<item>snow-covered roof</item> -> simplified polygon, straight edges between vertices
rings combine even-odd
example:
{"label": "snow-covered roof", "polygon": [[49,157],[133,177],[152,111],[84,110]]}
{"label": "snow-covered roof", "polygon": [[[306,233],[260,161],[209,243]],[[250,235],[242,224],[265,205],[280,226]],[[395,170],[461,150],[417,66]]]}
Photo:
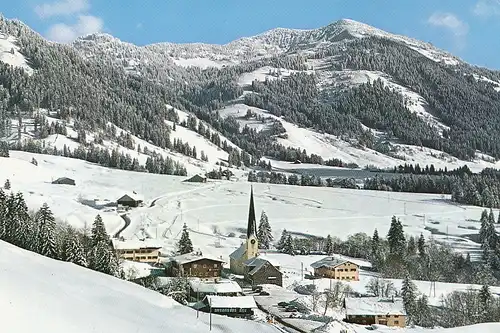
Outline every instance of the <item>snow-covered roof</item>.
{"label": "snow-covered roof", "polygon": [[232,259],[239,260],[245,254],[246,250],[245,244],[241,244],[241,246],[231,253],[229,256]]}
{"label": "snow-covered roof", "polygon": [[257,308],[255,301],[253,296],[237,296],[233,297],[229,296],[213,296],[210,295],[206,296],[209,305],[213,308]]}
{"label": "snow-covered roof", "polygon": [[256,273],[258,271],[267,263],[269,263],[274,266],[269,260],[258,257],[254,257],[247,260],[243,263],[247,266],[252,266],[254,267],[248,274],[252,275]]}
{"label": "snow-covered roof", "polygon": [[187,254],[179,255],[171,258],[170,257],[171,261],[176,261],[177,263],[182,265],[188,263],[204,259],[209,260],[215,261],[223,263],[225,261],[220,258],[213,257],[194,253],[189,253]]}
{"label": "snow-covered roof", "polygon": [[403,301],[401,298],[389,299],[384,299],[376,297],[363,297],[359,298],[346,298],[345,301],[346,314],[349,315],[406,315],[404,308]]}
{"label": "snow-covered roof", "polygon": [[162,243],[158,241],[150,239],[147,239],[143,241],[139,240],[128,240],[122,241],[115,239],[113,239],[113,245],[115,249],[139,249],[152,248],[159,249],[163,247]]}
{"label": "snow-covered roof", "polygon": [[122,199],[125,199],[126,195],[127,196],[136,201],[144,201],[144,197],[141,195],[134,192],[127,192],[125,193],[116,200],[118,201]]}
{"label": "snow-covered roof", "polygon": [[194,292],[219,294],[222,293],[241,293],[242,291],[241,287],[235,281],[227,280],[220,280],[217,282],[205,282],[198,279],[194,279],[189,281],[189,283]]}
{"label": "snow-covered roof", "polygon": [[359,266],[358,265],[354,263],[347,260],[338,258],[330,257],[326,257],[322,259],[311,264],[311,267],[316,268],[324,267],[328,267],[333,268],[345,263],[350,263],[354,265]]}

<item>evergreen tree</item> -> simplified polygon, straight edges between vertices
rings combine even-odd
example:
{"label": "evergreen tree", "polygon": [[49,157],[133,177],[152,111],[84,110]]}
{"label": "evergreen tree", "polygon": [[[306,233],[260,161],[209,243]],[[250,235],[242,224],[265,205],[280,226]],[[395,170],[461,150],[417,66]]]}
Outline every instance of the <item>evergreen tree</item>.
{"label": "evergreen tree", "polygon": [[334,251],[333,247],[333,243],[332,238],[328,233],[326,240],[325,247],[325,251],[327,254],[328,255],[332,255]]}
{"label": "evergreen tree", "polygon": [[413,323],[414,321],[414,317],[416,314],[417,287],[415,285],[410,279],[408,274],[402,282],[402,288],[401,292],[403,300],[405,310],[408,318],[408,322]]}
{"label": "evergreen tree", "polygon": [[104,273],[110,275],[114,275],[115,273],[114,268],[112,264],[114,254],[112,252],[108,242],[104,241],[99,241],[93,248],[91,252],[90,259],[89,268],[96,271]]}
{"label": "evergreen tree", "polygon": [[372,259],[373,258],[374,258],[378,255],[380,246],[380,240],[377,229],[375,229],[372,237],[371,248]]}
{"label": "evergreen tree", "polygon": [[387,238],[388,238],[390,253],[395,254],[401,256],[405,252],[406,246],[406,242],[404,234],[403,227],[399,219],[393,216]]}
{"label": "evergreen tree", "polygon": [[187,225],[185,224],[184,223],[180,240],[179,240],[177,248],[177,252],[180,254],[185,254],[193,252],[193,246],[189,236],[189,233],[187,229]]}
{"label": "evergreen tree", "polygon": [[408,240],[407,249],[407,254],[411,256],[416,254],[417,252],[417,245],[414,237],[412,236],[410,236]]}
{"label": "evergreen tree", "polygon": [[481,318],[481,322],[484,322],[489,321],[490,317],[491,307],[491,305],[493,297],[491,293],[488,285],[483,285],[479,292],[478,296],[479,300],[479,315]]}
{"label": "evergreen tree", "polygon": [[417,299],[416,306],[416,310],[414,316],[414,323],[419,326],[429,328],[434,326],[434,321],[431,315],[431,312],[428,303],[428,299],[426,295],[425,294],[423,295]]}
{"label": "evergreen tree", "polygon": [[295,255],[294,248],[294,244],[292,236],[289,234],[287,234],[286,239],[284,243],[284,245],[281,251],[282,252],[291,255]]}
{"label": "evergreen tree", "polygon": [[262,249],[268,249],[270,248],[270,244],[273,239],[271,226],[270,226],[267,215],[264,211],[262,211],[260,221],[258,228],[257,236],[259,243],[259,248]]}
{"label": "evergreen tree", "polygon": [[87,266],[87,262],[85,256],[84,250],[77,233],[70,233],[68,243],[66,250],[66,256],[65,260],[73,263],[80,266],[85,267]]}
{"label": "evergreen tree", "polygon": [[417,245],[418,250],[418,254],[422,257],[425,256],[425,239],[422,233],[421,234],[419,237]]}
{"label": "evergreen tree", "polygon": [[110,241],[110,239],[108,235],[103,221],[100,215],[97,215],[93,223],[91,231],[92,246],[95,247],[96,245],[100,243],[104,243],[109,245]]}
{"label": "evergreen tree", "polygon": [[276,247],[277,249],[281,251],[283,248],[287,239],[288,234],[286,229],[285,228],[282,232],[281,236]]}
{"label": "evergreen tree", "polygon": [[4,189],[9,190],[11,189],[11,184],[9,179],[6,179],[5,183],[4,184]]}
{"label": "evergreen tree", "polygon": [[37,247],[37,252],[42,255],[52,258],[57,259],[56,230],[56,224],[55,219],[51,211],[45,202],[42,207],[38,212],[36,217],[38,228]]}
{"label": "evergreen tree", "polygon": [[0,189],[0,240],[6,240],[6,225],[7,219],[6,221],[7,211],[7,198],[5,194],[1,188]]}

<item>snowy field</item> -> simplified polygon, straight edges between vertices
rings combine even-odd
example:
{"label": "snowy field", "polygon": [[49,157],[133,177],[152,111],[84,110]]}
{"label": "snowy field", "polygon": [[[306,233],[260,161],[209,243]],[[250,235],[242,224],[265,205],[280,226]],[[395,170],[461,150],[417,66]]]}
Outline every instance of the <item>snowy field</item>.
{"label": "snowy field", "polygon": [[[111,234],[125,224],[117,212],[109,207],[100,209],[91,202],[114,202],[123,195],[134,191],[145,198],[144,206],[130,211],[131,224],[122,234],[126,239],[147,236],[164,241],[166,248],[173,249],[184,222],[190,228],[194,245],[214,254],[227,256],[242,241],[238,238],[245,233],[248,210],[250,184],[243,181],[210,181],[206,183],[186,183],[182,177],[130,172],[102,167],[76,159],[11,151],[11,158],[0,158],[0,182],[10,178],[13,192],[22,191],[30,208],[37,209],[46,201],[58,218],[80,228],[91,222],[97,214],[101,214]],[[376,227],[382,236],[387,233],[392,215],[400,217],[408,234],[418,236],[421,232],[428,238],[433,232],[435,238],[455,245],[466,251],[476,250],[478,245],[461,236],[478,233],[481,207],[454,205],[447,196],[424,194],[402,193],[265,184],[254,184],[256,212],[259,217],[263,209],[268,216],[276,239],[284,229],[308,235],[324,236],[328,234],[344,239],[358,232],[364,232],[371,235]],[[61,176],[75,179],[77,186],[55,185],[50,183]],[[38,166],[29,163],[34,156],[38,160]]]}
{"label": "snowy field", "polygon": [[33,69],[29,65],[27,59],[19,52],[19,48],[16,44],[16,39],[12,36],[8,36],[4,34],[0,33],[0,62],[3,62],[17,68],[22,68],[29,75],[33,74]]}
{"label": "snowy field", "polygon": [[[158,333],[170,332],[189,333],[209,331],[209,314],[199,312],[199,319],[195,310],[181,305],[170,298],[132,283],[121,280],[68,263],[54,260],[20,249],[4,242],[0,241],[0,265],[2,269],[0,276],[0,309],[2,313],[2,332],[17,333],[47,332],[58,333],[73,333],[106,332],[135,333],[139,332]],[[231,332],[248,332],[275,333],[282,332],[270,325],[246,320],[233,319],[223,316],[212,315],[212,333]]]}

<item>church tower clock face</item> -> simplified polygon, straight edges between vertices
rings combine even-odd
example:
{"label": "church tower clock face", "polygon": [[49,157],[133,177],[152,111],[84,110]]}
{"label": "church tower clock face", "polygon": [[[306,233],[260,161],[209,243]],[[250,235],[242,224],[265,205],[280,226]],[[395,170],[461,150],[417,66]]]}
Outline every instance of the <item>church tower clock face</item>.
{"label": "church tower clock face", "polygon": [[255,244],[256,240],[255,242],[255,239],[251,239],[251,241],[250,241],[252,245]]}

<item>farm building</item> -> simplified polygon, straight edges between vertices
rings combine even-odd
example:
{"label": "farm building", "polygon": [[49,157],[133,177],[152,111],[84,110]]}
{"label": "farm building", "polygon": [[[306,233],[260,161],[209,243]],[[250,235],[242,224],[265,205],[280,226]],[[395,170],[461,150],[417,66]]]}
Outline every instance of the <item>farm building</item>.
{"label": "farm building", "polygon": [[76,184],[75,180],[72,179],[67,177],[62,177],[53,181],[52,184],[72,185],[75,186]]}
{"label": "farm building", "polygon": [[205,183],[207,182],[207,178],[206,177],[199,174],[197,174],[185,180],[185,182],[192,182]]}
{"label": "farm building", "polygon": [[397,299],[384,299],[376,297],[362,297],[360,298],[345,298],[344,305],[346,312],[346,321],[352,323],[363,325],[369,325],[376,324],[389,326],[402,327],[406,326],[406,313],[404,309],[403,300],[399,298]]}
{"label": "farm building", "polygon": [[209,296],[211,295],[205,297],[202,301],[198,302],[194,305],[194,308],[204,312],[210,312],[214,314],[230,316],[231,317],[249,317],[254,314],[253,309],[257,308],[257,306],[253,297],[254,296],[240,296],[236,297],[218,296]]}
{"label": "farm building", "polygon": [[359,281],[359,266],[356,264],[349,261],[332,257],[326,257],[322,259],[311,264],[311,266],[314,270],[314,275],[318,277],[350,281]]}
{"label": "farm building", "polygon": [[130,207],[138,207],[143,201],[142,197],[135,193],[131,194],[126,194],[121,197],[117,200],[117,204],[120,205]]}
{"label": "farm building", "polygon": [[222,259],[209,257],[198,253],[190,253],[188,254],[180,255],[170,258],[170,260],[165,263],[167,273],[172,276],[195,277],[207,280],[216,280],[220,279],[224,261]]}

